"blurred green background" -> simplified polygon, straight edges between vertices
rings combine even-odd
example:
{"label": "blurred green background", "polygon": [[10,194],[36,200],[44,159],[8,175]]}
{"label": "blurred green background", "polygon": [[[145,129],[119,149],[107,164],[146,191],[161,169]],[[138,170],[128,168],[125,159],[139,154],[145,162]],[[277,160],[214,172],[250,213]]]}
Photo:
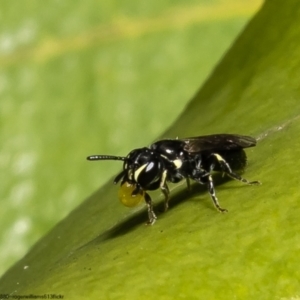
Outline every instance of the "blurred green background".
{"label": "blurred green background", "polygon": [[177,117],[250,18],[262,4],[262,0],[175,0],[155,0],[150,2],[133,0],[116,1],[31,1],[13,2],[6,0],[0,2],[0,137],[1,141],[0,162],[1,190],[0,231],[0,275],[17,260],[22,257],[33,243],[120,169],[120,163],[88,163],[84,158],[91,154],[103,154],[126,155],[131,149],[146,145],[158,137]]}

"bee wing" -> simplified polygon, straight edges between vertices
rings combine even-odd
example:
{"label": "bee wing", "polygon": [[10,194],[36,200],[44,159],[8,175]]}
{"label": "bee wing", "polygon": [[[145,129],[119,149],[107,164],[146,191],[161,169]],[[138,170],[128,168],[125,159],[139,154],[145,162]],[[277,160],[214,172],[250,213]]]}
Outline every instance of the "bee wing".
{"label": "bee wing", "polygon": [[190,153],[197,153],[205,151],[212,151],[233,150],[237,150],[245,148],[252,147],[256,145],[256,139],[252,137],[233,134],[216,134],[214,135],[209,135],[182,139],[185,143],[184,149]]}

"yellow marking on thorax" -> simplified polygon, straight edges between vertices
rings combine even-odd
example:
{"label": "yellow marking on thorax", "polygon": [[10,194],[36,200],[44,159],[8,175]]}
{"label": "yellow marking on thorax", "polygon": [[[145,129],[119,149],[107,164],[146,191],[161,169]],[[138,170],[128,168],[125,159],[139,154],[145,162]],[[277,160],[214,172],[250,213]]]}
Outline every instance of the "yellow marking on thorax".
{"label": "yellow marking on thorax", "polygon": [[178,159],[177,159],[173,161],[173,163],[178,170],[182,165],[182,160]]}

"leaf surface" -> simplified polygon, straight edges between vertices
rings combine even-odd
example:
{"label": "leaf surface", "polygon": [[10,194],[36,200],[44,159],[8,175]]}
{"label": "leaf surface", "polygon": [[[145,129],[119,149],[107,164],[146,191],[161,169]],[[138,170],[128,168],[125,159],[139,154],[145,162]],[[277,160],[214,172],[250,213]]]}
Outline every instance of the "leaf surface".
{"label": "leaf surface", "polygon": [[[2,277],[0,285],[7,293],[24,294],[44,294],[48,291],[73,299],[85,298],[94,299],[248,299],[291,299],[300,295],[298,262],[300,253],[299,228],[299,164],[298,159],[300,120],[299,106],[300,90],[300,27],[299,23],[300,5],[296,0],[281,1],[274,0],[266,2],[262,9],[250,23],[182,114],[164,135],[170,137],[182,137],[213,133],[240,133],[258,138],[258,146],[247,150],[249,164],[243,176],[250,180],[260,180],[263,184],[259,186],[243,186],[239,182],[217,179],[217,194],[222,206],[230,211],[226,214],[220,214],[213,207],[205,188],[194,186],[191,194],[187,193],[184,183],[171,187],[172,199],[168,213],[158,213],[158,220],[154,226],[144,226],[147,217],[144,207],[129,209],[122,207],[116,200],[116,187],[108,183],[84,202],[33,247],[29,253]],[[155,209],[159,211],[162,198],[159,193],[152,193],[153,197],[158,204]]]}

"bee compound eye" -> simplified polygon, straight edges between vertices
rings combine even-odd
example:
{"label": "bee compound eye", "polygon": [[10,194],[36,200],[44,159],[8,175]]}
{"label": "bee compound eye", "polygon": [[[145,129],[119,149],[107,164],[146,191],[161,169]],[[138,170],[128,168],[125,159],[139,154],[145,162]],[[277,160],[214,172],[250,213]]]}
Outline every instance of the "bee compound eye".
{"label": "bee compound eye", "polygon": [[119,191],[118,192],[118,197],[120,201],[124,206],[131,207],[137,206],[144,198],[144,191],[141,191],[141,193],[139,193],[133,196],[132,194],[135,189],[136,189],[136,185],[128,182],[124,182],[120,187]]}

